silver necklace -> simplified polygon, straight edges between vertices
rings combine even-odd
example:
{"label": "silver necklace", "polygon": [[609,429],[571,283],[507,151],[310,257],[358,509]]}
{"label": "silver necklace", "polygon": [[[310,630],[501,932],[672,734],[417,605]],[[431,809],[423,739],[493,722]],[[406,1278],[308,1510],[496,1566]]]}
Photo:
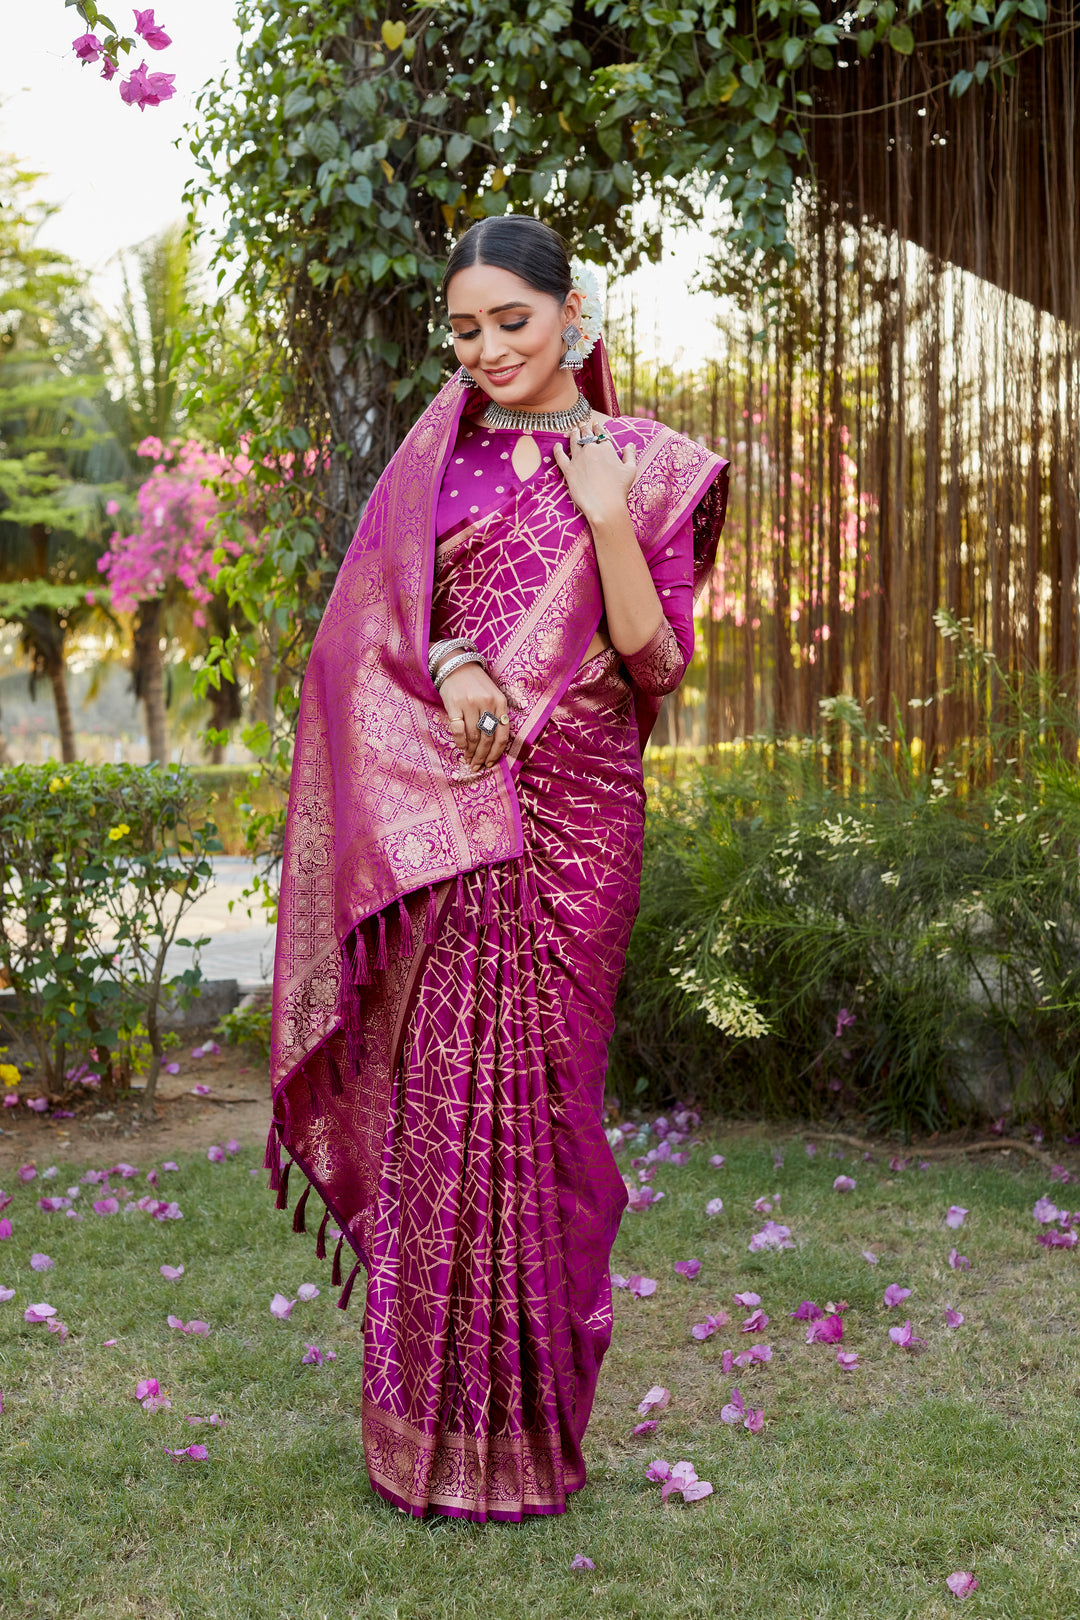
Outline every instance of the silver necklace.
{"label": "silver necklace", "polygon": [[547,432],[562,433],[591,416],[591,407],[584,395],[579,393],[578,398],[574,405],[566,409],[549,411],[510,410],[493,401],[486,409],[482,419],[485,425],[494,429],[511,429],[524,432]]}

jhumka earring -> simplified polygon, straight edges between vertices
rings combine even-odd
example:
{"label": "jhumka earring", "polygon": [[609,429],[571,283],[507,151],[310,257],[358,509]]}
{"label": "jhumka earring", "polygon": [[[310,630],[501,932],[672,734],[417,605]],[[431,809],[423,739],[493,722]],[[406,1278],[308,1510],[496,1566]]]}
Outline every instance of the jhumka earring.
{"label": "jhumka earring", "polygon": [[567,346],[567,351],[560,363],[560,369],[578,370],[583,367],[584,361],[576,346],[581,340],[584,335],[578,326],[572,323],[563,330],[561,336],[562,340]]}

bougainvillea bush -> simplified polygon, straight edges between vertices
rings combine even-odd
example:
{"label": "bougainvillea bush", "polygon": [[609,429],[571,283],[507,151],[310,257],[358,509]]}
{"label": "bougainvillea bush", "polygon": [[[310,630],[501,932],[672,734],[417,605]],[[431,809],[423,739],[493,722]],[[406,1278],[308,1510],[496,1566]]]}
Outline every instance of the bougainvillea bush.
{"label": "bougainvillea bush", "polygon": [[182,1000],[195,990],[201,977],[197,965],[170,977],[164,963],[169,946],[205,943],[178,939],[180,921],[212,879],[211,855],[220,849],[214,823],[207,817],[200,788],[188,771],[124,765],[54,765],[12,767],[0,774],[0,973],[12,1004],[0,1013],[5,1034],[35,1054],[37,1078],[46,1094],[57,1095],[73,1077],[111,1075],[112,1058],[139,1036],[150,1049],[145,1098],[152,1101],[163,1049],[158,1010],[165,992]]}

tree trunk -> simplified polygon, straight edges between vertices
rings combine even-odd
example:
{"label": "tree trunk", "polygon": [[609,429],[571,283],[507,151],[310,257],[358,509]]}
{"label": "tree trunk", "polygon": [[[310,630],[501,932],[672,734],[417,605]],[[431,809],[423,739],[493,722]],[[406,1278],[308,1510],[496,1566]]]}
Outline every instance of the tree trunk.
{"label": "tree trunk", "polygon": [[141,604],[135,634],[136,669],[135,674],[136,694],[144,706],[150,763],[167,763],[168,746],[165,705],[164,665],[160,644],[162,613],[161,599],[152,599]]}
{"label": "tree trunk", "polygon": [[62,658],[59,663],[52,665],[47,672],[53,694],[57,720],[61,757],[63,764],[74,763],[77,757],[74,727],[67,684],[65,663]]}

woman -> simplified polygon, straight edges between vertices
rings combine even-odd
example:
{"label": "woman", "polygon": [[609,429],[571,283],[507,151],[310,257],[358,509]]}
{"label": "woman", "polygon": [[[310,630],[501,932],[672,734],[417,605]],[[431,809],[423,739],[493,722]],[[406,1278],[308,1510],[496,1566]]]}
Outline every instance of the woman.
{"label": "woman", "polygon": [[326,1205],[316,1252],[324,1255],[327,1221],[338,1223],[335,1283],[345,1240],[357,1257],[339,1302],[344,1308],[360,1265],[367,1269],[362,1436],[373,1489],[403,1509],[487,1520],[560,1512],[586,1479],[581,1444],[613,1322],[607,1259],[627,1197],[600,1122],[615,993],[638,903],[644,812],[641,752],[665,693],[677,686],[693,650],[692,598],[711,569],[724,511],[726,464],[666,427],[620,417],[602,345],[588,334],[561,238],[534,220],[512,216],[475,224],[452,250],[444,284],[459,370],[423,414],[385,470],[367,506],[316,638],[301,697],[281,889],[274,991],[274,1118],[266,1161],[285,1207],[289,1157],[309,1178],[293,1222],[301,1232],[311,1185]]}

